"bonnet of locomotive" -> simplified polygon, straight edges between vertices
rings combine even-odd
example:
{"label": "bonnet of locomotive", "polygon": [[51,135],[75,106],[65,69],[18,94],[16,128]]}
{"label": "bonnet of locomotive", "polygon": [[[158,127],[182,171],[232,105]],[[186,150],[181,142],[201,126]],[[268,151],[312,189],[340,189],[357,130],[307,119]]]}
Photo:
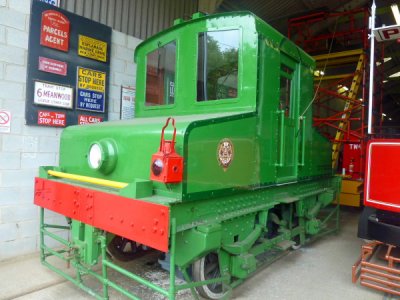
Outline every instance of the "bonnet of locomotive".
{"label": "bonnet of locomotive", "polygon": [[[182,182],[166,183],[152,180],[152,187],[154,195],[164,196],[179,201],[185,198],[190,199],[192,194],[199,192],[214,191],[229,186],[234,187],[251,185],[255,179],[255,169],[253,162],[256,149],[253,139],[254,135],[255,117],[242,118],[242,114],[226,113],[215,114],[180,116],[174,118],[176,126],[175,152],[183,158]],[[63,172],[119,182],[129,184],[138,180],[149,181],[152,174],[152,156],[160,150],[161,131],[166,122],[167,118],[163,117],[141,118],[136,120],[119,122],[111,122],[86,126],[73,126],[64,130],[61,138],[60,153],[60,168]],[[173,129],[170,125],[165,132],[165,140],[172,140],[173,134]]]}
{"label": "bonnet of locomotive", "polygon": [[[75,126],[69,127],[63,131],[61,138],[60,151],[60,167],[63,172],[119,182],[128,184],[138,180],[150,180],[150,168],[152,155],[159,150],[161,130],[166,121],[164,117],[155,118],[139,119],[127,121],[111,122],[85,126]],[[177,151],[181,153],[182,149],[182,137],[188,122],[187,120],[179,120],[175,147]],[[171,130],[168,128],[165,133],[166,139],[170,138]],[[172,190],[178,190],[179,185],[174,185]]]}

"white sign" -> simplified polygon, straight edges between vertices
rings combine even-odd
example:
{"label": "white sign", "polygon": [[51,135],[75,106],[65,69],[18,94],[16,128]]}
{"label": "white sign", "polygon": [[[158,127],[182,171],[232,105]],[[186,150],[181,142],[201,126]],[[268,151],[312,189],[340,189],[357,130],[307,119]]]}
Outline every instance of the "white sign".
{"label": "white sign", "polygon": [[60,0],[40,0],[41,2],[45,2],[45,3],[59,7],[60,5]]}
{"label": "white sign", "polygon": [[3,133],[10,133],[11,127],[11,113],[8,111],[4,110],[0,110],[0,132]]}
{"label": "white sign", "polygon": [[35,104],[43,105],[55,107],[68,108],[73,108],[73,88],[68,87],[44,82],[37,81],[35,82],[34,101]]}
{"label": "white sign", "polygon": [[376,40],[380,42],[385,41],[393,40],[395,39],[399,39],[400,37],[400,26],[398,25],[394,25],[392,26],[391,26],[376,28],[374,30]]}
{"label": "white sign", "polygon": [[121,89],[121,119],[124,120],[128,119],[132,119],[134,118],[135,108],[135,98],[136,92],[135,88],[122,86]]}

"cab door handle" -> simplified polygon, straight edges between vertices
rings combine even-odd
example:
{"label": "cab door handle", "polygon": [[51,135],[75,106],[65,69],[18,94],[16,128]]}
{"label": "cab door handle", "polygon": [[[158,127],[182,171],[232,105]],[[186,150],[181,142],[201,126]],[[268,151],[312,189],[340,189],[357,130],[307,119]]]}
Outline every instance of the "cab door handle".
{"label": "cab door handle", "polygon": [[279,157],[278,161],[275,165],[279,167],[283,167],[284,165],[284,145],[285,147],[284,138],[284,124],[285,114],[285,110],[278,110],[277,112],[279,120],[280,127],[279,132],[280,130],[279,137],[279,150],[278,157]]}

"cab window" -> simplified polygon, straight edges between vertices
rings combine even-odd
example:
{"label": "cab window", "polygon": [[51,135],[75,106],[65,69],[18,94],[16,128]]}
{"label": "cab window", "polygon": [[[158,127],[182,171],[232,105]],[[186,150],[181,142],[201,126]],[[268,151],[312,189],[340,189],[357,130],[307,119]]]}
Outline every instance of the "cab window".
{"label": "cab window", "polygon": [[234,30],[215,31],[207,32],[203,32],[198,35],[198,55],[197,94],[197,101],[202,101],[237,98],[238,94],[238,77],[239,43],[239,30]]}
{"label": "cab window", "polygon": [[173,41],[151,52],[147,56],[146,83],[146,100],[145,102],[146,106],[161,105],[173,104],[175,96],[175,85],[176,63],[176,42]]}
{"label": "cab window", "polygon": [[287,117],[289,117],[291,113],[291,87],[293,75],[293,69],[283,64],[281,65],[280,76],[280,100],[279,105],[280,110],[284,110],[286,118]]}

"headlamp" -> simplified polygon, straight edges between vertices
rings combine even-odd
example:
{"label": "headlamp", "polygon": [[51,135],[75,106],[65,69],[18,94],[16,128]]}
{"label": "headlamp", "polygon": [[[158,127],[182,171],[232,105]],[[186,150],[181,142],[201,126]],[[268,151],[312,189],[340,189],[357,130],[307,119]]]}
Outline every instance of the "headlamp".
{"label": "headlamp", "polygon": [[102,139],[102,140],[94,142],[90,145],[88,155],[88,163],[90,168],[101,172],[107,174],[111,172],[115,168],[117,161],[117,150],[116,143],[111,139]]}
{"label": "headlamp", "polygon": [[99,143],[93,143],[90,147],[88,157],[89,166],[93,169],[98,169],[102,166],[104,158],[104,154],[102,153],[102,149]]}

